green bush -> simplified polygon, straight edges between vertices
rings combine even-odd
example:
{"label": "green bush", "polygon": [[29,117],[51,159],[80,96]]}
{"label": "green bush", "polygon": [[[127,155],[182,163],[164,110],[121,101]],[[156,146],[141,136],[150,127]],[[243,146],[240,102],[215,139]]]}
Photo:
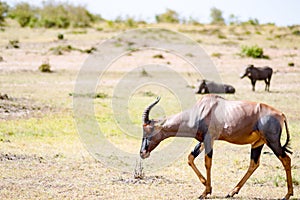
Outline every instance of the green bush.
{"label": "green bush", "polygon": [[264,56],[264,53],[262,48],[256,45],[252,46],[246,46],[246,45],[241,47],[241,55],[244,56],[255,58],[266,58],[266,56]]}
{"label": "green bush", "polygon": [[222,55],[221,53],[212,53],[211,56],[214,57],[220,58]]}
{"label": "green bush", "polygon": [[53,47],[49,49],[49,50],[53,52],[54,55],[63,55],[63,52],[70,52],[74,50],[79,50],[75,48],[70,45],[60,46],[61,45],[54,47]]}
{"label": "green bush", "polygon": [[63,40],[64,38],[64,34],[60,33],[57,35],[58,40]]}
{"label": "green bush", "polygon": [[9,7],[7,3],[5,2],[0,1],[0,26],[2,26],[4,22],[5,18],[6,15],[9,9]]}
{"label": "green bush", "polygon": [[44,63],[40,65],[38,69],[40,70],[38,71],[45,72],[49,72],[47,73],[52,72],[51,69],[51,67],[49,63]]}
{"label": "green bush", "polygon": [[8,16],[9,17],[16,20],[19,23],[21,27],[25,27],[28,26],[34,22],[38,21],[37,20],[35,13],[37,12],[37,8],[30,6],[30,4],[23,2],[22,2],[18,4],[13,8],[9,11]]}
{"label": "green bush", "polygon": [[[61,3],[50,1],[45,1],[41,7],[35,7],[29,4],[24,2],[18,3],[8,12],[8,17],[17,20],[19,24],[23,27],[27,26],[34,27],[57,28],[67,28],[71,26],[74,27],[89,27],[93,23],[102,19],[100,16],[91,14],[84,6],[75,6],[71,4],[67,3]],[[1,3],[0,1],[0,17],[1,15]],[[1,23],[1,16],[0,21]]]}
{"label": "green bush", "polygon": [[161,54],[157,54],[152,56],[153,58],[164,59],[164,56]]}
{"label": "green bush", "polygon": [[8,48],[20,48],[19,41],[20,40],[9,40],[9,43]]}
{"label": "green bush", "polygon": [[155,18],[158,24],[159,23],[179,23],[179,15],[176,11],[169,9],[167,9],[166,12],[159,15],[156,15]]}
{"label": "green bush", "polygon": [[294,62],[289,62],[288,65],[290,67],[294,67],[295,66]]}
{"label": "green bush", "polygon": [[300,36],[300,30],[294,30],[292,33],[293,35]]}
{"label": "green bush", "polygon": [[225,24],[225,21],[222,15],[222,11],[214,7],[209,11],[211,11],[210,16],[212,25],[213,24]]}
{"label": "green bush", "polygon": [[124,21],[125,25],[131,28],[137,27],[137,22],[132,18],[130,17],[128,18]]}
{"label": "green bush", "polygon": [[253,25],[254,26],[259,25],[259,20],[255,18],[254,19],[250,18],[249,20],[241,23],[243,25]]}

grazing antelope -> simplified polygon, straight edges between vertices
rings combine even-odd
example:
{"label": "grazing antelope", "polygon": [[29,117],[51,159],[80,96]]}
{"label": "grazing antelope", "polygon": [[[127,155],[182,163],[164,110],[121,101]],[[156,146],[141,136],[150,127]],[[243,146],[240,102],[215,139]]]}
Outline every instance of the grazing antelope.
{"label": "grazing antelope", "polygon": [[[231,192],[226,197],[232,197],[239,192],[242,187],[255,170],[258,168],[262,149],[265,143],[269,146],[282,163],[286,172],[287,186],[288,191],[284,199],[289,199],[293,194],[293,189],[291,171],[291,160],[287,153],[292,153],[288,148],[290,137],[288,130],[286,117],[283,113],[265,104],[245,101],[230,101],[216,95],[210,94],[205,96],[201,99],[190,109],[166,118],[158,120],[149,120],[149,114],[151,109],[159,102],[159,98],[145,109],[143,116],[143,138],[140,153],[141,158],[145,159],[150,156],[150,152],[163,140],[170,137],[191,137],[197,139],[199,143],[188,157],[188,163],[197,175],[201,182],[206,188],[199,198],[204,198],[212,192],[211,181],[211,170],[213,151],[213,140],[223,140],[235,144],[251,144],[251,157],[249,169],[241,180]],[[194,160],[200,153],[205,148],[205,157],[206,179],[200,172],[194,164]],[[285,123],[287,138],[285,144],[281,146],[280,141],[281,133]]]}

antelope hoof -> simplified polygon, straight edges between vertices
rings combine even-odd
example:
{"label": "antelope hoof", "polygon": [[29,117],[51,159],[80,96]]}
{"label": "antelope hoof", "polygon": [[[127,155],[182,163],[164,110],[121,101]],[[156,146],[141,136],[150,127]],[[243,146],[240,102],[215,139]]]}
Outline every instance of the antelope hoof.
{"label": "antelope hoof", "polygon": [[206,190],[203,192],[201,196],[200,195],[198,199],[204,199],[208,196],[207,195],[211,194],[211,192],[212,188],[209,189],[211,190]]}
{"label": "antelope hoof", "polygon": [[233,197],[236,193],[231,193],[233,194],[228,193],[230,194],[226,194],[228,195],[224,198],[229,198]]}
{"label": "antelope hoof", "polygon": [[289,194],[288,194],[281,200],[289,200],[291,195],[292,197],[293,195],[293,193]]}
{"label": "antelope hoof", "polygon": [[238,194],[238,190],[236,187],[235,189],[228,194],[227,194],[226,198],[230,198],[234,196],[236,194]]}
{"label": "antelope hoof", "polygon": [[198,199],[201,200],[206,198],[207,196],[203,194],[201,195],[200,195]]}

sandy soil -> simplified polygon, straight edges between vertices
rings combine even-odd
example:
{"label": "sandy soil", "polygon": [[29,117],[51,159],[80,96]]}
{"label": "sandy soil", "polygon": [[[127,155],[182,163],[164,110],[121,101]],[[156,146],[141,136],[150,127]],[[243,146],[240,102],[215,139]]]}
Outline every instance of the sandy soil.
{"label": "sandy soil", "polygon": [[[12,135],[3,131],[0,135],[0,199],[197,199],[204,188],[187,164],[187,155],[176,161],[171,165],[155,172],[146,173],[144,179],[135,179],[133,175],[135,167],[135,162],[130,168],[133,173],[126,173],[108,167],[94,159],[83,146],[76,133],[54,137],[31,137]],[[34,30],[31,36],[26,35],[31,31],[23,30],[25,36],[20,37],[20,49],[7,48],[7,40],[16,38],[16,34],[7,34],[1,38],[0,56],[4,59],[0,62],[0,91],[1,95],[7,94],[7,98],[0,99],[0,124],[15,121],[17,126],[19,121],[34,118],[40,118],[57,113],[72,116],[72,100],[68,94],[73,91],[76,76],[89,54],[81,53],[77,51],[65,52],[61,55],[55,55],[49,48],[66,45],[71,45],[77,48],[87,49],[98,44],[110,33],[100,34],[93,30],[89,30],[87,35],[76,35],[66,34],[69,39],[62,41],[56,40],[55,35],[62,30],[52,30],[48,32],[44,30]],[[220,58],[211,57],[217,68],[224,82],[237,86],[239,93],[228,98],[237,99],[241,96],[265,101],[270,98],[286,109],[291,120],[295,123],[300,119],[296,104],[300,99],[298,92],[300,69],[300,54],[298,49],[285,47],[279,48],[264,47],[265,54],[270,55],[271,59],[262,59],[242,58],[237,55],[240,47],[236,45],[215,44],[203,39],[202,46],[209,55],[220,53]],[[236,146],[216,141],[216,147],[212,172],[213,188],[212,199],[223,199],[248,169],[250,146]],[[268,148],[264,148],[260,167],[234,199],[278,199],[286,194],[285,175],[281,164]],[[190,73],[194,70],[177,57],[169,53],[151,50],[134,52],[130,55],[125,55],[112,65],[110,69],[113,73],[118,73],[117,78],[104,80],[105,86],[109,88],[113,86],[127,69],[123,66],[139,66],[145,63],[160,63],[172,66],[181,73]],[[275,72],[275,77],[271,85],[273,96],[262,93],[264,86],[261,82],[257,84],[258,93],[251,95],[249,80],[240,80],[238,76],[248,63],[253,63],[257,66],[271,66]],[[53,71],[52,75],[41,75],[37,67],[44,62],[50,62]],[[292,156],[294,174],[299,174],[300,162],[299,146]],[[295,176],[295,184],[294,199],[299,199],[299,176]],[[290,91],[285,104],[278,100],[276,95],[281,95],[285,91]],[[203,156],[196,163],[204,173]],[[152,55],[163,54],[164,59],[155,59]],[[191,85],[196,84],[197,76],[189,80]],[[283,105],[290,103],[288,98],[293,106],[290,110]],[[287,67],[288,62],[295,62],[295,67]],[[299,142],[299,133],[294,141]],[[289,80],[283,79],[289,73]],[[293,90],[288,86],[293,83]],[[7,30],[13,32],[17,30]]]}

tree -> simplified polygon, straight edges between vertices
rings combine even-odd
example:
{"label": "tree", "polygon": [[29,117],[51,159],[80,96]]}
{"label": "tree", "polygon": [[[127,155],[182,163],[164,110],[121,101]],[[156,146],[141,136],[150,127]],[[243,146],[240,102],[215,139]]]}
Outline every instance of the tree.
{"label": "tree", "polygon": [[0,1],[0,26],[4,24],[3,23],[5,19],[7,13],[9,9],[9,7],[7,3],[5,2]]}
{"label": "tree", "polygon": [[230,14],[229,17],[229,24],[232,25],[237,25],[241,23],[238,16],[234,15],[235,14]]}
{"label": "tree", "polygon": [[31,6],[30,4],[23,2],[16,4],[14,8],[9,11],[8,16],[9,17],[13,19],[16,19],[22,28],[23,27],[28,26],[32,21],[37,20],[35,15],[36,9]]}
{"label": "tree", "polygon": [[214,7],[210,9],[212,10],[211,11],[210,15],[211,19],[211,24],[223,24],[225,23],[224,19],[222,15],[222,11]]}
{"label": "tree", "polygon": [[157,15],[155,16],[157,23],[179,23],[179,15],[176,11],[169,9],[167,9],[166,12],[159,15]]}

